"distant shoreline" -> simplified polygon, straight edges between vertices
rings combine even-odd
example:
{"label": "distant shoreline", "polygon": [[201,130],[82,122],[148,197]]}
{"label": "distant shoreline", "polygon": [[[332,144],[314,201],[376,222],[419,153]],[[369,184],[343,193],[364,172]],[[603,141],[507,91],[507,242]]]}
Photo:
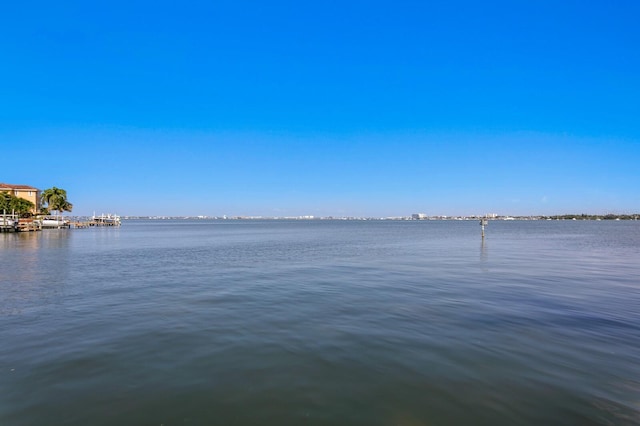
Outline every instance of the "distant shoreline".
{"label": "distant shoreline", "polygon": [[598,215],[580,214],[567,214],[546,216],[544,215],[520,216],[502,216],[498,215],[490,216],[480,216],[476,215],[466,216],[426,216],[418,218],[410,216],[390,217],[357,217],[347,216],[343,217],[333,216],[283,216],[279,217],[257,216],[144,216],[120,216],[124,220],[275,220],[307,220],[311,221],[326,220],[357,220],[380,221],[423,221],[478,220],[482,218],[486,218],[490,220],[506,221],[515,220],[591,220],[595,221],[608,220],[640,220],[640,213],[635,214],[623,214],[619,215],[613,214]]}

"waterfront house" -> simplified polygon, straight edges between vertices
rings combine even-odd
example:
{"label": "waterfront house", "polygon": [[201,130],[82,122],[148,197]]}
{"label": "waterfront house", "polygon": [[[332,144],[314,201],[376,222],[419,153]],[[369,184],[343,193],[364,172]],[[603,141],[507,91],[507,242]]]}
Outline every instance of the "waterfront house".
{"label": "waterfront house", "polygon": [[40,201],[41,191],[34,187],[26,185],[8,184],[4,183],[0,183],[0,192],[7,192],[12,195],[29,201],[33,203],[35,207],[32,211],[33,214],[39,212],[41,204]]}

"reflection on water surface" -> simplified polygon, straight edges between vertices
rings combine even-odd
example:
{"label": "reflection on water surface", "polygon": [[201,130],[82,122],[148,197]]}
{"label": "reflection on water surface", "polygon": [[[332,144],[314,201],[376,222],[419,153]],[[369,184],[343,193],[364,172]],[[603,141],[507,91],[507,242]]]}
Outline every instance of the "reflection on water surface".
{"label": "reflection on water surface", "polygon": [[53,230],[0,236],[0,424],[20,425],[45,424],[293,424],[414,425],[469,424],[640,424],[640,352],[639,228],[636,222],[492,222],[482,242],[475,222],[217,221],[128,221],[120,229]]}

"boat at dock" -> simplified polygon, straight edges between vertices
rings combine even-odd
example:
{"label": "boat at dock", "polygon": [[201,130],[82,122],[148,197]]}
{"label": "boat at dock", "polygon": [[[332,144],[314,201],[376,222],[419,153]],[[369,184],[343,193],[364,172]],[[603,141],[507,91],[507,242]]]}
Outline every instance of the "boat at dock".
{"label": "boat at dock", "polygon": [[94,214],[91,220],[94,225],[103,226],[121,226],[121,220],[120,216],[113,214],[102,214],[98,216]]}
{"label": "boat at dock", "polygon": [[18,221],[11,218],[8,218],[0,216],[0,225],[4,226],[5,227],[11,227],[16,225]]}
{"label": "boat at dock", "polygon": [[15,219],[12,215],[11,217],[7,217],[7,215],[0,215],[0,231],[3,232],[15,232],[17,229],[18,223],[18,219]]}
{"label": "boat at dock", "polygon": [[70,227],[70,221],[60,216],[56,217],[52,216],[45,216],[38,219],[39,222],[42,228],[66,228]]}

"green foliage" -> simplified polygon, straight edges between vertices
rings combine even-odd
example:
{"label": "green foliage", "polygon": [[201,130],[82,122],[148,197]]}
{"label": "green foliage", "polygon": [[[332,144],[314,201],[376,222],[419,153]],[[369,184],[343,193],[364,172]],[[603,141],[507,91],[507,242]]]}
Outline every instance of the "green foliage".
{"label": "green foliage", "polygon": [[10,203],[12,196],[12,195],[7,192],[0,192],[0,211],[5,211],[9,210],[10,212]]}
{"label": "green foliage", "polygon": [[33,203],[27,200],[13,195],[7,192],[2,192],[0,195],[0,211],[13,212],[18,214],[23,215],[30,213],[34,207],[35,207]]}
{"label": "green foliage", "polygon": [[72,211],[73,206],[67,199],[67,194],[66,190],[56,187],[52,187],[42,192],[41,197],[42,203],[46,205],[42,207],[48,210],[57,211],[61,213],[65,211],[70,212]]}
{"label": "green foliage", "polygon": [[568,214],[552,216],[543,216],[542,218],[546,219],[561,220],[636,220],[640,219],[640,214],[636,213],[634,214],[606,214],[602,215],[576,214]]}

